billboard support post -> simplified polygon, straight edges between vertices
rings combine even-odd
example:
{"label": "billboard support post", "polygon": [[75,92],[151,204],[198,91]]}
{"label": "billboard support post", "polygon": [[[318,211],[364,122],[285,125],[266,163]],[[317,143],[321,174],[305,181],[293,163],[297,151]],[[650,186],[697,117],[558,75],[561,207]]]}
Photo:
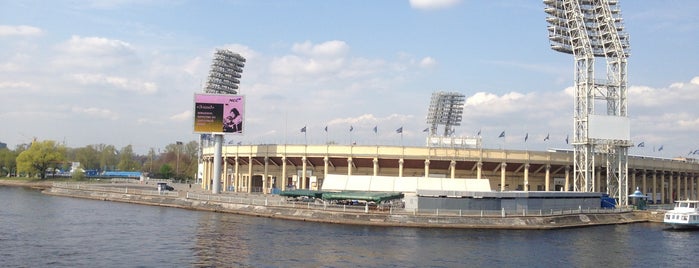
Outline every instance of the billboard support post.
{"label": "billboard support post", "polygon": [[219,194],[221,191],[221,186],[222,160],[222,152],[223,134],[214,134],[214,144],[215,148],[214,157],[214,175],[212,189],[212,194]]}

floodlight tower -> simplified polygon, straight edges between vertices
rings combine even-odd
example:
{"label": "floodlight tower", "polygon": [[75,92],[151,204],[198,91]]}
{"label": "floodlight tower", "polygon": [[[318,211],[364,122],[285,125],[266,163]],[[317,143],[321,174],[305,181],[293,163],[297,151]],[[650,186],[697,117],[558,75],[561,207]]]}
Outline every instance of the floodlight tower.
{"label": "floodlight tower", "polygon": [[[574,191],[590,192],[598,190],[600,185],[595,185],[595,153],[606,156],[606,174],[607,192],[622,205],[628,205],[627,171],[628,149],[631,145],[630,136],[630,123],[627,112],[627,58],[629,54],[629,36],[624,30],[617,0],[545,0],[549,37],[552,50],[573,55],[575,64],[574,79],[575,98],[574,105],[574,131],[573,135],[574,157]],[[595,78],[595,61],[597,57],[606,59],[606,78]],[[595,101],[606,103],[606,113],[601,115],[595,114]]]}
{"label": "floodlight tower", "polygon": [[439,91],[432,94],[430,105],[428,109],[427,122],[430,126],[429,132],[430,136],[437,136],[438,126],[443,124],[444,128],[442,136],[446,137],[452,135],[455,131],[454,126],[460,126],[461,123],[465,99],[465,95],[457,92],[447,92]]}
{"label": "floodlight tower", "polygon": [[[245,62],[245,58],[238,54],[226,49],[218,49],[214,54],[206,86],[205,93],[216,94],[238,94],[239,79]],[[216,194],[220,193],[220,188],[222,165],[222,154],[223,134],[213,134],[215,150],[214,155],[214,176],[212,184],[212,193]],[[200,146],[203,139],[204,134],[200,136]],[[200,167],[202,166],[200,162]]]}

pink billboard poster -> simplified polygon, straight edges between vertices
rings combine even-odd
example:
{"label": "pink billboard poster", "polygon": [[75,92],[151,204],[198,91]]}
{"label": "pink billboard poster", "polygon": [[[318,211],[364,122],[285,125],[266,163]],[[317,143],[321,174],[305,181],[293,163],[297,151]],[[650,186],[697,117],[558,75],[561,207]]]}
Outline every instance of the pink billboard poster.
{"label": "pink billboard poster", "polygon": [[230,133],[243,134],[244,102],[244,97],[237,95],[224,95],[202,94],[195,94],[195,106],[194,133]]}

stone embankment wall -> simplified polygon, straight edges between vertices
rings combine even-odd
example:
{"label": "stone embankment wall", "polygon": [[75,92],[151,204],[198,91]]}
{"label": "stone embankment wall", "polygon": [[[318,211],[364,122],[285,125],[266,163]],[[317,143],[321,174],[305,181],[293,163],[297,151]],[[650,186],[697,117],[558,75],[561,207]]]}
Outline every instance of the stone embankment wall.
{"label": "stone embankment wall", "polygon": [[347,212],[273,206],[243,204],[189,199],[185,197],[164,196],[94,191],[53,187],[43,192],[46,194],[141,204],[230,213],[302,221],[362,225],[416,227],[459,228],[516,229],[552,229],[614,224],[623,224],[649,221],[650,214],[641,212],[609,213],[598,214],[594,213],[548,216],[519,216],[497,217],[420,215],[401,214]]}

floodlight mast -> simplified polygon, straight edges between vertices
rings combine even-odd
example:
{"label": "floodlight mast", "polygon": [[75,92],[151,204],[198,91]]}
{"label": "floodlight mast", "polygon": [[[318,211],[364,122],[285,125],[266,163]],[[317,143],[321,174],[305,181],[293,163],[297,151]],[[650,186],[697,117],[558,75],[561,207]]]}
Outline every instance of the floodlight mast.
{"label": "floodlight mast", "polygon": [[[205,93],[216,94],[238,94],[239,79],[243,70],[245,58],[238,54],[226,49],[218,49],[214,54],[206,86]],[[223,134],[213,134],[215,151],[214,152],[214,171],[211,192],[217,195],[221,191],[220,187],[222,166],[222,154]],[[203,140],[201,137],[206,134],[200,136],[200,141]],[[202,147],[200,142],[200,152]],[[209,183],[203,181],[201,183]]]}
{"label": "floodlight mast", "polygon": [[464,105],[465,99],[465,95],[455,92],[447,92],[439,91],[432,94],[431,102],[428,111],[427,122],[430,126],[428,135],[433,136],[437,135],[439,125],[444,125],[444,130],[442,136],[445,137],[451,136],[455,131],[455,126],[460,126],[462,119]]}
{"label": "floodlight mast", "polygon": [[[627,58],[629,54],[629,36],[624,31],[617,0],[544,0],[545,11],[549,16],[545,19],[549,24],[548,29],[551,48],[556,51],[573,55],[575,63],[574,86],[575,91],[573,144],[574,150],[574,191],[591,192],[600,190],[600,186],[595,177],[595,153],[606,154],[606,189],[610,196],[616,198],[621,205],[628,205],[628,148],[632,144],[628,137],[628,129],[621,131],[611,138],[594,135],[590,135],[590,116],[595,114],[594,100],[606,101],[607,107],[606,116],[628,120],[627,107]],[[604,57],[606,64],[606,80],[595,79],[595,57]]]}

